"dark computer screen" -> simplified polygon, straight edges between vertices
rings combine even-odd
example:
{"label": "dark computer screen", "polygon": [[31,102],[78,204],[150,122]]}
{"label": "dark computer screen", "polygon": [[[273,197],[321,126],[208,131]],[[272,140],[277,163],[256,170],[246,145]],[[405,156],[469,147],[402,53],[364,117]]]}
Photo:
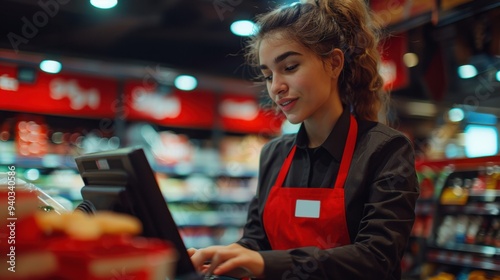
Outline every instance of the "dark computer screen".
{"label": "dark computer screen", "polygon": [[142,148],[135,148],[131,147],[112,151],[87,154],[76,158],[76,163],[84,183],[81,192],[84,200],[80,208],[88,212],[103,210],[108,210],[133,215],[141,221],[143,226],[143,236],[159,238],[171,242],[177,250],[179,255],[176,271],[177,276],[182,275],[195,274],[195,270],[187,253],[185,246],[158,185],[152,169]]}

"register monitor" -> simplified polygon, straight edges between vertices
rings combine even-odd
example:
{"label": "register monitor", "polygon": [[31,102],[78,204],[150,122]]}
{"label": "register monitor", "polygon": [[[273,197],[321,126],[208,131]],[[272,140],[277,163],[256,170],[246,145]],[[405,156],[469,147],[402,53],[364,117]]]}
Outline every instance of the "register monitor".
{"label": "register monitor", "polygon": [[176,269],[176,276],[196,275],[196,271],[187,253],[185,246],[163,196],[160,190],[153,172],[144,152],[141,148],[130,147],[112,151],[87,154],[76,158],[76,164],[83,180],[84,186],[81,191],[84,201],[78,208],[87,212],[92,212],[96,210],[108,210],[133,215],[141,221],[143,226],[143,236],[159,238],[171,242],[178,252],[179,258]]}

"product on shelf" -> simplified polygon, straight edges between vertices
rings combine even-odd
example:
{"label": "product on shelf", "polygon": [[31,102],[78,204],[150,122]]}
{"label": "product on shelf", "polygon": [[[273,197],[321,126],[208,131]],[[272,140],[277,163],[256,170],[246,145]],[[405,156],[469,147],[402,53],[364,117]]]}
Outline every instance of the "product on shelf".
{"label": "product on shelf", "polygon": [[434,184],[431,178],[426,177],[421,180],[420,187],[420,198],[423,199],[429,199],[433,197],[434,191]]}
{"label": "product on shelf", "polygon": [[470,244],[475,244],[476,240],[476,238],[478,235],[480,227],[483,221],[483,217],[481,216],[475,216],[473,217],[472,217],[468,228],[467,231],[465,239],[465,243]]}
{"label": "product on shelf", "polygon": [[231,136],[227,136],[222,139],[220,146],[221,161],[226,167],[230,174],[234,173],[237,174],[242,172],[238,169],[257,170],[259,161],[258,160],[262,147],[267,141],[267,139],[253,135],[248,135],[243,137]]}
{"label": "product on shelf", "polygon": [[170,165],[178,164],[183,163],[191,163],[193,155],[194,148],[188,137],[185,135],[175,133],[171,131],[163,131],[158,133],[158,140],[151,147],[152,152],[154,155],[156,160],[159,164]]}
{"label": "product on shelf", "polygon": [[47,136],[47,126],[41,117],[34,119],[24,116],[19,119],[16,126],[16,141],[18,154],[22,156],[32,156],[37,157],[45,155],[47,152],[48,147]]}
{"label": "product on shelf", "polygon": [[437,232],[436,244],[440,245],[444,245],[448,244],[452,242],[454,237],[456,225],[457,224],[456,217],[451,215],[448,215],[444,217],[443,222],[439,228]]}
{"label": "product on shelf", "polygon": [[484,243],[485,245],[490,246],[495,246],[496,248],[498,242],[495,240],[498,235],[498,233],[500,229],[500,219],[498,218],[493,218],[490,225],[488,230],[485,236]]}
{"label": "product on shelf", "polygon": [[444,205],[464,205],[467,203],[468,197],[469,194],[467,189],[465,188],[463,184],[463,180],[460,178],[454,178],[453,183],[450,185],[444,188],[441,197],[440,202]]}
{"label": "product on shelf", "polygon": [[417,175],[419,180],[420,190],[420,194],[419,199],[422,200],[431,199],[434,197],[435,193],[435,184],[437,173],[436,175],[437,172],[431,168],[425,166],[418,170],[417,171]]}
{"label": "product on shelf", "polygon": [[474,244],[483,245],[485,244],[486,236],[488,230],[489,224],[489,220],[487,219],[485,219],[480,228],[475,239]]}

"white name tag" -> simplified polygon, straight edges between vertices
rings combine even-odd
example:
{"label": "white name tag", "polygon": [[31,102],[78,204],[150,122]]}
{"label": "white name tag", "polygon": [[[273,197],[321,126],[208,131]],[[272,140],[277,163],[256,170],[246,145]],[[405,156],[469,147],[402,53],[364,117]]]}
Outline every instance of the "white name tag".
{"label": "white name tag", "polygon": [[320,201],[310,200],[297,200],[296,202],[295,213],[295,217],[317,218],[321,217],[320,216]]}

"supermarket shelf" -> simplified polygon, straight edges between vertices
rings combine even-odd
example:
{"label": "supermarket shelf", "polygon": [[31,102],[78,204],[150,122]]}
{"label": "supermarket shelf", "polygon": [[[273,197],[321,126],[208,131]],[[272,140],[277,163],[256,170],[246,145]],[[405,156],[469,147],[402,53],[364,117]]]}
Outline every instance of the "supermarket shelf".
{"label": "supermarket shelf", "polygon": [[434,250],[430,249],[427,255],[427,261],[432,262],[450,265],[479,269],[495,271],[500,271],[500,260],[492,258],[482,257],[475,257],[470,254],[466,253],[461,253],[449,251],[438,250]]}
{"label": "supermarket shelf", "polygon": [[480,215],[500,215],[500,202],[473,202],[475,203],[470,203],[466,205],[445,205],[441,206],[443,213],[450,214],[461,213],[465,214]]}
{"label": "supermarket shelf", "polygon": [[471,190],[469,193],[469,201],[482,202],[491,202],[500,201],[500,190],[490,189],[486,189],[488,190],[479,190],[481,191],[475,190]]}
{"label": "supermarket shelf", "polygon": [[[423,161],[417,164],[417,170],[424,176],[429,176],[433,181],[434,190],[433,197],[417,201],[416,210],[417,218],[430,219],[433,225],[425,224],[430,227],[430,234],[428,238],[417,236],[412,236],[411,243],[408,249],[408,253],[418,269],[417,274],[423,279],[435,275],[441,271],[461,271],[465,268],[467,270],[482,270],[497,273],[500,269],[500,249],[495,246],[490,246],[449,242],[443,245],[436,244],[439,231],[444,222],[445,217],[450,216],[457,218],[461,215],[469,216],[481,216],[484,221],[490,223],[500,215],[500,190],[474,190],[466,188],[467,197],[457,205],[446,204],[447,200],[443,201],[444,191],[447,186],[452,186],[454,178],[459,178],[463,180],[478,178],[481,168],[490,163],[500,164],[500,156],[491,156],[493,157],[449,159],[437,161]],[[403,275],[402,279],[410,280],[413,275],[413,270]],[[430,268],[427,275],[422,274],[424,266]],[[450,239],[455,241],[456,236],[450,235]],[[453,231],[453,225],[449,225],[449,230]]]}
{"label": "supermarket shelf", "polygon": [[486,255],[490,257],[495,256],[500,256],[500,248],[498,248],[491,246],[476,245],[470,244],[449,244],[451,245],[431,246],[429,247],[431,248],[440,250],[441,249],[453,251],[457,251],[466,253],[470,253]]}

